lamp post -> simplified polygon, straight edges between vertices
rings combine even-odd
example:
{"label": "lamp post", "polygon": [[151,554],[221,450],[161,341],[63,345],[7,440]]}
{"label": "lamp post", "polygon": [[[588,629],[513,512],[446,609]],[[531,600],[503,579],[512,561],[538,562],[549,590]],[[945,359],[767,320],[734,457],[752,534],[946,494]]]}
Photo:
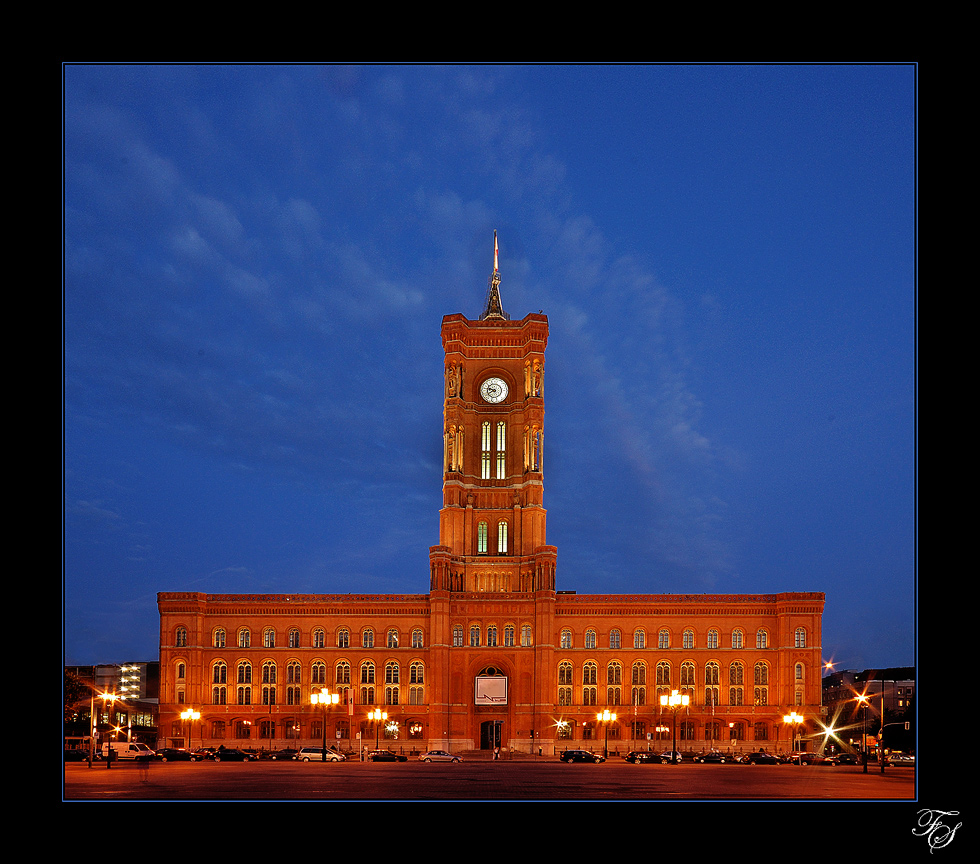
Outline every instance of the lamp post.
{"label": "lamp post", "polygon": [[867,697],[864,693],[856,697],[856,700],[860,705],[862,709],[862,759],[863,773],[868,773],[867,740]]}
{"label": "lamp post", "polygon": [[327,710],[328,706],[339,703],[339,693],[330,694],[327,688],[322,688],[319,693],[313,692],[310,697],[311,704],[315,705],[320,704],[323,709],[322,732],[322,740],[321,761],[326,763],[326,740]]}
{"label": "lamp post", "polygon": [[670,709],[673,715],[672,728],[673,726],[673,748],[671,754],[671,764],[677,764],[676,733],[676,713],[678,708],[688,706],[690,697],[686,694],[682,695],[674,689],[670,695],[664,694],[660,696],[660,706]]}
{"label": "lamp post", "polygon": [[605,736],[604,739],[604,745],[603,758],[608,759],[608,727],[611,722],[615,722],[617,718],[617,714],[610,712],[607,708],[603,712],[597,713],[597,722],[603,724]]}
{"label": "lamp post", "polygon": [[[188,720],[193,722],[200,719],[201,713],[191,708],[188,708],[180,714],[181,719],[186,723]],[[192,743],[192,731],[188,736],[188,750],[190,750]]]}
{"label": "lamp post", "polygon": [[375,722],[376,732],[376,750],[380,749],[380,723],[387,720],[387,713],[382,711],[379,707],[367,715]]}
{"label": "lamp post", "polygon": [[797,738],[796,729],[799,724],[803,722],[803,717],[792,710],[789,715],[784,715],[783,719],[784,723],[792,725],[793,729],[792,734],[793,736],[791,749],[794,754],[796,753],[796,742]]}
{"label": "lamp post", "polygon": [[[109,710],[107,726],[111,726],[112,714],[112,707],[114,703],[119,697],[113,693],[102,693],[99,697],[103,702],[103,709],[105,709],[107,701],[110,706]],[[107,770],[111,768],[112,752],[111,744],[109,744],[106,753],[106,764]],[[106,745],[100,740],[100,747]],[[109,733],[107,729],[105,736],[107,738]]]}

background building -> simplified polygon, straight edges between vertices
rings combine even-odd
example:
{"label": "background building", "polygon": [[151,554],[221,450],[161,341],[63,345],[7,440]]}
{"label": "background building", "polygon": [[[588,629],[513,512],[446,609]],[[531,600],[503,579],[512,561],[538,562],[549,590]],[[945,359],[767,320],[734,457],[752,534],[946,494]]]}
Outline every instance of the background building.
{"label": "background building", "polygon": [[[686,750],[728,746],[790,750],[792,733],[782,719],[792,709],[805,718],[802,732],[815,731],[821,712],[821,622],[824,594],[803,592],[756,595],[581,595],[557,588],[557,548],[547,545],[544,500],[544,379],[549,320],[539,312],[514,322],[502,309],[496,259],[483,312],[475,321],[457,313],[443,318],[442,340],[445,356],[443,503],[439,516],[439,544],[430,548],[429,593],[408,595],[254,595],[160,594],[160,745],[272,746],[319,743],[323,735],[346,746],[385,744],[409,748],[492,749],[548,754],[573,746],[665,747],[677,725],[677,740]],[[660,706],[660,696],[675,691],[689,696],[689,705],[674,717]],[[310,704],[310,694],[323,688],[340,694],[340,704],[326,710]],[[189,705],[200,710],[199,728],[189,730],[178,714]],[[596,715],[608,707],[617,719],[602,724]],[[377,707],[388,715],[379,725],[367,715]]]}

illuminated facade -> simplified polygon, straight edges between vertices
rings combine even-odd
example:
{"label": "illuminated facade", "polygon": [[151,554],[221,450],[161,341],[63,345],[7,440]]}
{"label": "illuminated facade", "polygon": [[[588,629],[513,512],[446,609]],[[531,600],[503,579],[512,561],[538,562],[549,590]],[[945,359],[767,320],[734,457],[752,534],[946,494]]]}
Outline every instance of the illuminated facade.
{"label": "illuminated facade", "polygon": [[[547,544],[544,500],[544,372],[549,320],[538,312],[514,322],[502,309],[495,249],[494,268],[483,313],[474,321],[456,313],[442,319],[445,361],[443,505],[439,515],[439,544],[430,548],[429,593],[398,595],[223,595],[160,593],[160,745],[271,747],[317,745],[326,727],[327,740],[344,748],[381,745],[407,749],[491,749],[549,755],[566,747],[601,746],[608,735],[609,749],[670,748],[672,716],[661,709],[660,696],[676,690],[691,697],[675,718],[680,749],[741,748],[791,749],[783,715],[796,710],[814,732],[821,709],[821,593],[784,593],[768,595],[581,595],[556,589],[557,549]],[[340,704],[326,709],[311,704],[310,695],[325,687],[340,694]],[[203,715],[191,730],[178,715],[189,706]],[[376,707],[388,713],[382,730],[367,715]],[[599,725],[596,714],[608,708],[618,719]]]}

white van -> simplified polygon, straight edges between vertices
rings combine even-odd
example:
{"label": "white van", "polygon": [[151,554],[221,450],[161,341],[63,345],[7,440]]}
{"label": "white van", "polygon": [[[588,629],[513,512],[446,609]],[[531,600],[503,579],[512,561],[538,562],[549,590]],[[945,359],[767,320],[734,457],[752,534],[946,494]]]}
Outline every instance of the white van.
{"label": "white van", "polygon": [[[323,747],[303,747],[294,755],[293,759],[297,761],[307,762],[314,761],[324,761],[324,752]],[[346,757],[343,754],[328,746],[326,749],[326,761],[335,762],[346,761]]]}
{"label": "white van", "polygon": [[153,758],[154,752],[144,744],[139,742],[113,741],[102,745],[102,755],[103,759],[107,758],[110,746],[113,752],[111,758],[114,759],[136,759],[140,757],[149,758]]}

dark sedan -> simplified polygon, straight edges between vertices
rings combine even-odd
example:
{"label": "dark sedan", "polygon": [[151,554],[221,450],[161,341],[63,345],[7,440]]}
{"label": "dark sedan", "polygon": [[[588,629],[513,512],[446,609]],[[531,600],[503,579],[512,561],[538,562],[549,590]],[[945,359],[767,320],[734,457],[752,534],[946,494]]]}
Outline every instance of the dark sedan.
{"label": "dark sedan", "polygon": [[241,750],[226,748],[219,748],[213,755],[213,761],[217,762],[228,761],[238,761],[245,762],[250,761],[253,757],[249,754]]}
{"label": "dark sedan", "polygon": [[648,751],[631,751],[624,757],[626,761],[635,764],[658,764],[662,761],[660,754]]}
{"label": "dark sedan", "polygon": [[375,762],[407,762],[407,757],[389,750],[377,750],[369,752],[367,756],[368,760]]}
{"label": "dark sedan", "polygon": [[702,764],[707,764],[711,763],[716,764],[724,764],[727,760],[726,756],[717,752],[708,752],[696,757],[695,761]]}
{"label": "dark sedan", "polygon": [[842,753],[831,757],[828,761],[833,765],[857,765],[860,760],[855,754],[849,753]]}
{"label": "dark sedan", "polygon": [[560,755],[560,760],[567,763],[579,762],[590,763],[601,763],[606,760],[602,755],[583,750],[565,750]]}
{"label": "dark sedan", "polygon": [[162,762],[185,761],[197,761],[198,757],[193,753],[185,750],[174,748],[160,748],[155,751],[154,759]]}
{"label": "dark sedan", "polygon": [[771,754],[760,751],[748,753],[739,760],[744,764],[759,764],[774,765],[781,764],[778,758]]}

